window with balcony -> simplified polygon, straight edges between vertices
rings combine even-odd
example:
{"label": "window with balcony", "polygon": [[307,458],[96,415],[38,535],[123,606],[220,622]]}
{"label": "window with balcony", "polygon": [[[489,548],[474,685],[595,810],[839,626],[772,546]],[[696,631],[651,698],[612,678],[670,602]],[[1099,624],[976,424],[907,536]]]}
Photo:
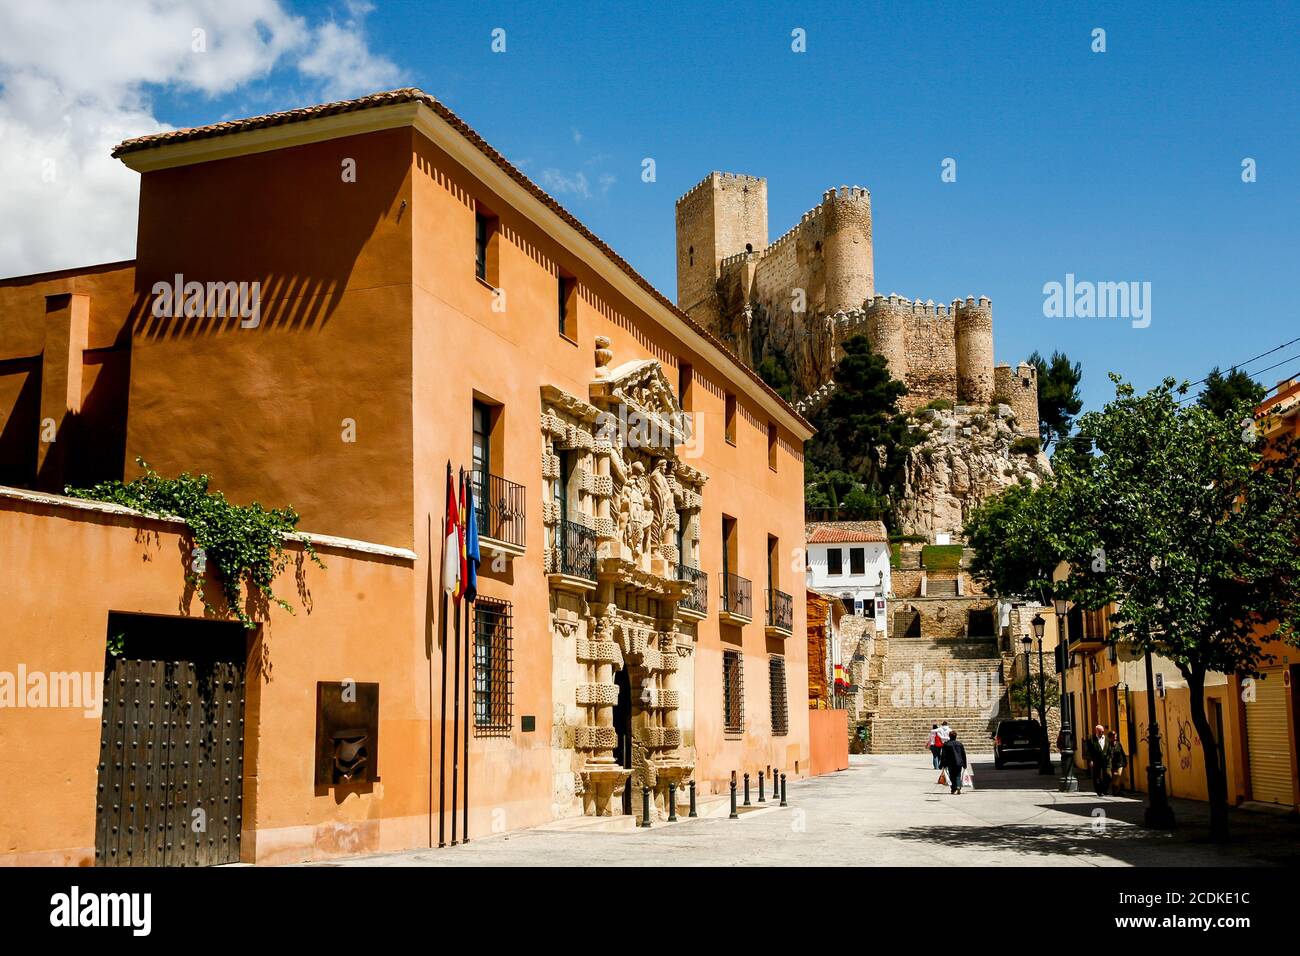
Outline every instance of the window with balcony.
{"label": "window with balcony", "polygon": [[525,546],[526,508],[526,488],[504,478],[500,472],[503,458],[502,438],[504,434],[503,407],[483,398],[476,398],[473,403],[472,418],[472,447],[471,478],[474,488],[479,534],[489,545],[511,554],[522,554]]}

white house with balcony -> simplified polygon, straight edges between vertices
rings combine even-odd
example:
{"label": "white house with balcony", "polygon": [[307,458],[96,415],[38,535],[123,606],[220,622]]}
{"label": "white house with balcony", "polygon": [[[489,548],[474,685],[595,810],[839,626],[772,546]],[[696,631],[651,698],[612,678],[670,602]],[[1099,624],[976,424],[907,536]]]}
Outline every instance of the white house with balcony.
{"label": "white house with balcony", "polygon": [[882,521],[842,521],[810,524],[807,530],[807,586],[824,594],[838,596],[849,613],[859,613],[877,618],[877,630],[881,630],[885,619],[885,604],[892,589],[888,535]]}

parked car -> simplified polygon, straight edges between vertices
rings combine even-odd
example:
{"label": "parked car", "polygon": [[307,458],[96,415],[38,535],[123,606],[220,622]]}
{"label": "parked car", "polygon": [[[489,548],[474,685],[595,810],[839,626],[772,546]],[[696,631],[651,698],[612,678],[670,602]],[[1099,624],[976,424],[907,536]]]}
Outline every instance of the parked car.
{"label": "parked car", "polygon": [[996,732],[993,736],[995,767],[1000,770],[1009,762],[1028,762],[1037,763],[1040,759],[1043,737],[1041,726],[1037,720],[1032,718],[1000,721]]}

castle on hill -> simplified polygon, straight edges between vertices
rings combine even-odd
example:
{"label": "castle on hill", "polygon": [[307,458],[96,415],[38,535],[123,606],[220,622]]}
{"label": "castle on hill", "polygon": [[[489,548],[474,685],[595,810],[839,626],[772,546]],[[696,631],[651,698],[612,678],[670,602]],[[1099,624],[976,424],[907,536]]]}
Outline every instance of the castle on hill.
{"label": "castle on hill", "polygon": [[958,299],[946,304],[875,294],[870,192],[859,185],[826,190],[821,202],[776,240],[768,243],[766,179],[715,171],[676,200],[677,296],[678,306],[725,341],[746,363],[756,366],[770,356],[790,372],[796,396],[806,410],[829,394],[841,342],[864,332],[875,351],[886,359],[892,375],[909,388],[900,405],[909,412],[941,398],[955,406],[1010,405],[1020,432],[1038,434],[1037,370],[1029,363],[994,365],[992,302],[986,297]]}

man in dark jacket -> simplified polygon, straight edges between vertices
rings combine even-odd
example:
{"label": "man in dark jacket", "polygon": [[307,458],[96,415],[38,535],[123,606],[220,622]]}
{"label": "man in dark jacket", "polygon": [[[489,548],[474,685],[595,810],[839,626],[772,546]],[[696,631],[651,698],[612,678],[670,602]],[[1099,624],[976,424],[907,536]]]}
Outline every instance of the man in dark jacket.
{"label": "man in dark jacket", "polygon": [[1089,738],[1086,754],[1090,767],[1095,790],[1098,796],[1109,794],[1112,776],[1111,765],[1112,751],[1104,726],[1099,724],[1095,727],[1093,737]]}
{"label": "man in dark jacket", "polygon": [[968,764],[964,746],[958,741],[956,731],[951,731],[948,740],[943,746],[940,757],[941,763],[948,777],[951,793],[960,795],[962,786],[962,774]]}

